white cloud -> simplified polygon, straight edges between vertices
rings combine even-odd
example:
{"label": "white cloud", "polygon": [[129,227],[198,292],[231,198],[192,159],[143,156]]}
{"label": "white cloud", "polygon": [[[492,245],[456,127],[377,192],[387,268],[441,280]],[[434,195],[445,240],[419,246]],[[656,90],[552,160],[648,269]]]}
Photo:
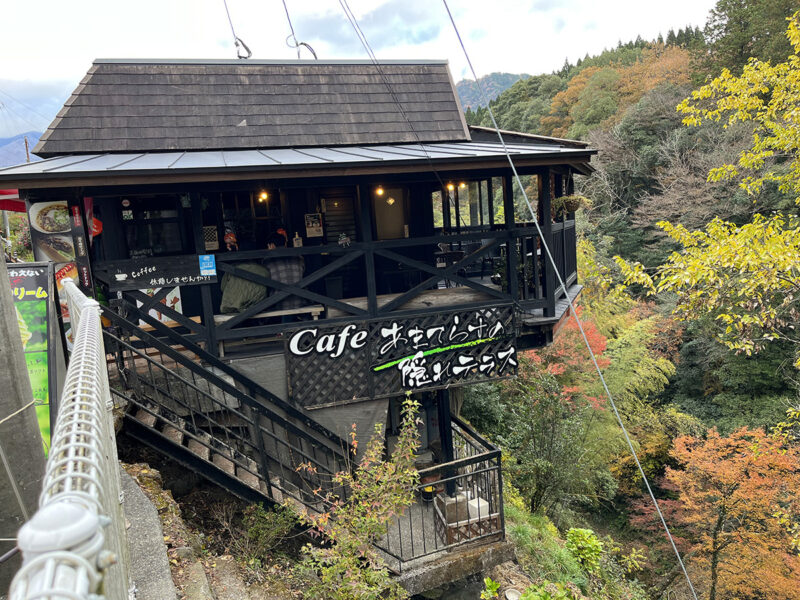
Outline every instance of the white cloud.
{"label": "white cloud", "polygon": [[[67,3],[60,0],[40,0],[33,2],[3,2],[4,31],[0,54],[3,80],[15,80],[16,94],[41,91],[35,84],[48,84],[47,95],[36,94],[25,103],[52,116],[96,58],[235,58],[236,54],[222,0],[138,0],[134,2],[83,0]],[[639,0],[527,0],[449,0],[455,18],[479,75],[495,71],[538,73],[560,69],[565,57],[573,62],[588,53],[592,54],[641,35],[645,40],[689,24],[702,26],[714,0],[675,0],[670,3],[643,2]],[[467,74],[466,63],[442,4],[434,0],[348,0],[378,58],[418,58],[449,59],[456,80]],[[345,19],[338,0],[287,0],[298,39],[310,43],[321,59],[367,57]],[[282,4],[276,0],[227,0],[237,34],[253,51],[253,58],[296,59],[296,52],[285,44],[289,32]],[[0,117],[0,136],[17,132],[7,132]],[[0,81],[0,89],[12,93],[7,82]]]}

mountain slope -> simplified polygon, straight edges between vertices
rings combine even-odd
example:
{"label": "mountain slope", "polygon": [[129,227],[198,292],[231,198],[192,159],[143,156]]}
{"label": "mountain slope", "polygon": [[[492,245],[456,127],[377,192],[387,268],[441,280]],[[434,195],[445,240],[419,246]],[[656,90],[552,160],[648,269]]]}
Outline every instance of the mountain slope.
{"label": "mountain slope", "polygon": [[[529,74],[516,74],[496,72],[483,76],[479,80],[489,99],[493,100],[503,92],[509,88],[517,81],[521,79],[528,78]],[[463,109],[472,108],[473,110],[485,104],[480,90],[477,86],[475,81],[471,80],[461,80],[456,85],[456,89],[458,93]]]}
{"label": "mountain slope", "polygon": [[[25,163],[26,157],[24,142],[24,138],[27,137],[30,151],[35,146],[42,134],[41,132],[30,131],[10,137],[0,138],[0,167],[10,166]],[[33,161],[41,160],[39,158],[31,154],[30,159]]]}

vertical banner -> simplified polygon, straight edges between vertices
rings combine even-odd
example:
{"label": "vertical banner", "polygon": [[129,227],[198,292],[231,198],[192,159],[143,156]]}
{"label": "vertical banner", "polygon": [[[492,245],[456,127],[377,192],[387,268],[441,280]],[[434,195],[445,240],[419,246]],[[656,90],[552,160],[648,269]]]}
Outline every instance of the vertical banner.
{"label": "vertical banner", "polygon": [[25,358],[42,436],[48,446],[50,438],[50,405],[56,403],[55,360],[56,349],[52,339],[53,329],[50,324],[53,316],[53,270],[52,263],[12,263],[7,266]]}
{"label": "vertical banner", "polygon": [[70,225],[72,241],[74,246],[74,257],[78,274],[78,283],[82,291],[89,297],[94,297],[94,292],[89,261],[87,237],[84,216],[84,211],[85,199],[75,199],[69,201]]}
{"label": "vertical banner", "polygon": [[[60,313],[63,325],[63,334],[66,341],[67,349],[71,349],[73,335],[67,305],[61,298],[62,281],[66,278],[75,279],[85,293],[92,295],[87,245],[82,215],[82,206],[65,200],[36,203],[28,203],[28,214],[30,225],[31,241],[35,260],[41,262],[48,261],[54,263],[56,292],[59,296]],[[80,258],[81,264],[85,266],[85,273],[81,276],[76,258]]]}

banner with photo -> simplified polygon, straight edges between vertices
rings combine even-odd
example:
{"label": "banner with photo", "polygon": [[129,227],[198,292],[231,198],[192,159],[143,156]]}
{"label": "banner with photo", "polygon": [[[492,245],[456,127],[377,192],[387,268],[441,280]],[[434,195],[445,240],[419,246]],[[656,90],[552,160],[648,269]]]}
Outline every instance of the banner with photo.
{"label": "banner with photo", "polygon": [[49,325],[53,316],[53,263],[12,263],[6,265],[18,320],[19,329],[41,433],[45,443],[49,446],[51,421],[50,412],[51,405],[55,408],[57,389],[55,378],[55,357],[54,328]]}

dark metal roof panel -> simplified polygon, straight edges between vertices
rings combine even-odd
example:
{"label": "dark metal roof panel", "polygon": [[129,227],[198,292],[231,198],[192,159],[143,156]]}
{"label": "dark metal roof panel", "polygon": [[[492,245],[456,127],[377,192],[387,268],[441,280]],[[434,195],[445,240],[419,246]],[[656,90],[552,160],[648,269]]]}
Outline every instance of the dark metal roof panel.
{"label": "dark metal roof panel", "polygon": [[[256,169],[264,170],[265,177],[282,170],[304,168],[329,168],[389,164],[428,165],[430,161],[436,169],[438,162],[495,160],[504,158],[505,152],[500,144],[464,142],[466,143],[417,144],[279,149],[150,153],[137,153],[66,156],[7,168],[0,170],[0,182],[13,182],[24,188],[36,187],[36,182],[64,175],[65,179],[81,177],[85,178],[106,177],[117,174],[156,175],[175,173],[195,173],[229,171],[233,173]],[[507,148],[512,158],[529,159],[558,156],[566,164],[570,163],[586,165],[596,150],[550,145],[507,144]]]}
{"label": "dark metal roof panel", "polygon": [[74,153],[121,153],[178,150],[212,150],[288,148],[389,143],[464,141],[470,140],[446,61],[383,61],[379,69],[369,61],[229,61],[97,60],[33,150],[40,156]]}

